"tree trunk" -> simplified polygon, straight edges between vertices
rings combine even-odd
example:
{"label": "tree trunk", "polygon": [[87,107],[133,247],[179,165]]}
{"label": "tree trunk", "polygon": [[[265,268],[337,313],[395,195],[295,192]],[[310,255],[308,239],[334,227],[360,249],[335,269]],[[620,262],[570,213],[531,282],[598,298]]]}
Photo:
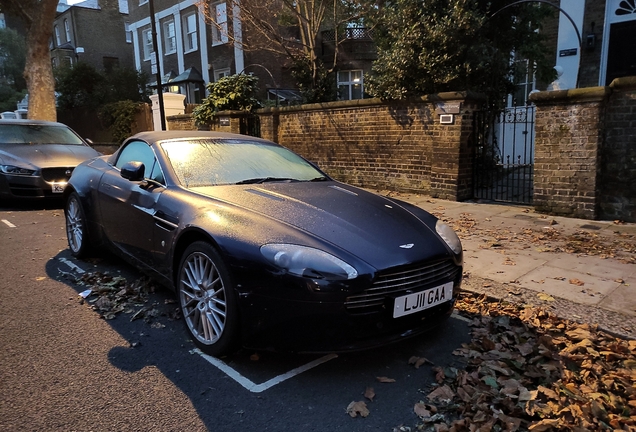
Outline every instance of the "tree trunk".
{"label": "tree trunk", "polygon": [[26,65],[24,75],[26,80],[29,97],[28,118],[33,119],[56,121],[57,117],[54,91],[55,87],[49,48],[49,41],[52,34],[52,24],[56,15],[57,0],[42,0],[37,7],[40,10],[33,10],[32,16],[33,20],[27,27],[27,50]]}

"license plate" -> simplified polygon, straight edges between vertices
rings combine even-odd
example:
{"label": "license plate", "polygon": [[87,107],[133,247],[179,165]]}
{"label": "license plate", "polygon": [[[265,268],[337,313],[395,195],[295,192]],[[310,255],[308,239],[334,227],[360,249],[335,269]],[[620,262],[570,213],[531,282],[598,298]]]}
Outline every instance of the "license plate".
{"label": "license plate", "polygon": [[52,192],[55,193],[63,193],[66,185],[66,183],[52,183]]}
{"label": "license plate", "polygon": [[446,284],[420,292],[397,297],[394,302],[393,317],[396,318],[415,313],[451,300],[452,298],[453,282],[448,282]]}

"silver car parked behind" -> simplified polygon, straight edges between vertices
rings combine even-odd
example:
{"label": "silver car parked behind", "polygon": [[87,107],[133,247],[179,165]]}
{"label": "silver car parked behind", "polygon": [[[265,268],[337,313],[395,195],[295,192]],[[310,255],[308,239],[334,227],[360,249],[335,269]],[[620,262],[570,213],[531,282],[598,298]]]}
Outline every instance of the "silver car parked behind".
{"label": "silver car parked behind", "polygon": [[62,123],[33,120],[0,120],[0,199],[47,198],[60,198],[75,167],[83,161],[101,155],[71,129]]}

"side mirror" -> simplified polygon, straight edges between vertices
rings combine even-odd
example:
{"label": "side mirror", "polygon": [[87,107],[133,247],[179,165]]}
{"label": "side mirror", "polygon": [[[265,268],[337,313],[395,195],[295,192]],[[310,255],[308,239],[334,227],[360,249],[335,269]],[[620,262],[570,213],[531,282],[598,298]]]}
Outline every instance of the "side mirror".
{"label": "side mirror", "polygon": [[128,162],[121,167],[121,177],[130,181],[140,181],[144,180],[145,169],[145,165],[141,162],[137,161]]}

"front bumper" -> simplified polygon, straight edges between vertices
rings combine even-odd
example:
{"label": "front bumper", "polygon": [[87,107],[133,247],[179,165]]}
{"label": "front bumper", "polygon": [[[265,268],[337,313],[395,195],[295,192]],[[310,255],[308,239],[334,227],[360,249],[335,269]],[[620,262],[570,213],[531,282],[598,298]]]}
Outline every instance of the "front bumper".
{"label": "front bumper", "polygon": [[[352,297],[347,292],[298,296],[289,295],[285,296],[274,295],[277,290],[267,289],[257,289],[239,292],[239,306],[243,337],[243,345],[248,348],[279,351],[308,352],[315,353],[356,351],[385,345],[424,333],[442,324],[451,314],[460,291],[462,273],[460,267],[456,267],[451,279],[440,279],[432,281],[414,292],[418,292],[453,281],[452,298],[445,302],[409,315],[393,319],[393,302],[400,294],[387,296],[382,305],[360,312],[353,310],[347,305],[347,300]],[[291,290],[290,285],[285,288],[280,286],[280,291]]]}
{"label": "front bumper", "polygon": [[42,176],[19,176],[2,174],[0,177],[0,196],[6,199],[41,199],[45,198],[62,199],[64,189],[67,184],[67,180],[53,181],[46,181]]}

